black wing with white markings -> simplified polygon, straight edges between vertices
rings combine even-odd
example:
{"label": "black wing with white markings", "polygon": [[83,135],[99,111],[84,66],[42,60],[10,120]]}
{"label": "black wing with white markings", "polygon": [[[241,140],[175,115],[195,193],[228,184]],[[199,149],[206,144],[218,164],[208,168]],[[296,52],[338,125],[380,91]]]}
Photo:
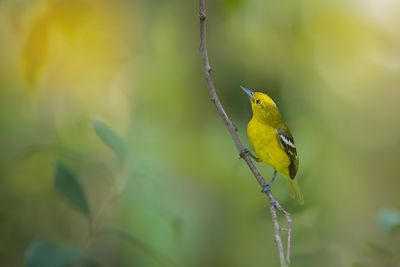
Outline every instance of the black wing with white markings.
{"label": "black wing with white markings", "polygon": [[295,144],[292,136],[289,130],[278,128],[277,131],[277,137],[282,147],[291,160],[291,164],[289,166],[289,174],[292,179],[294,179],[296,175],[298,168],[298,162],[299,162],[298,158]]}

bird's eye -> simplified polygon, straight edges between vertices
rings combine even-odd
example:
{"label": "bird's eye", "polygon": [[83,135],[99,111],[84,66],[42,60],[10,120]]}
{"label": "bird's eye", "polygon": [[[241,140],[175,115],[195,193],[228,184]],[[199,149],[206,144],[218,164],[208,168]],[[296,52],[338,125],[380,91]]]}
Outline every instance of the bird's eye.
{"label": "bird's eye", "polygon": [[260,104],[260,100],[256,100],[256,104]]}

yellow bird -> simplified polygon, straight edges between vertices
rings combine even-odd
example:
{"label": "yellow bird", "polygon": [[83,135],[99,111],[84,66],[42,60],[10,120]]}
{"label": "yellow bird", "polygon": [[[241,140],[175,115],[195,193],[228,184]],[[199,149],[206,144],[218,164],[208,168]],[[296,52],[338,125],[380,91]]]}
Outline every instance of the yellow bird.
{"label": "yellow bird", "polygon": [[304,203],[302,192],[295,177],[297,173],[299,162],[295,144],[289,128],[282,119],[279,111],[274,101],[266,94],[259,92],[253,92],[247,88],[241,87],[249,97],[252,106],[253,116],[248,124],[247,133],[255,152],[256,156],[252,155],[247,148],[240,152],[250,155],[257,161],[263,162],[271,166],[275,169],[271,182],[264,188],[263,192],[269,191],[276,176],[277,172],[282,173],[287,180],[290,196],[296,199],[302,204]]}

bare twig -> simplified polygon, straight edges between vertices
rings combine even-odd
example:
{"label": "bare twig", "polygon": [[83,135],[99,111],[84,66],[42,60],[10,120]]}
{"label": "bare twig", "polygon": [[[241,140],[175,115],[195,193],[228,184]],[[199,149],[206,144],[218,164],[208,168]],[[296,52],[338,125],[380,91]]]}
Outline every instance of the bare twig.
{"label": "bare twig", "polygon": [[[199,14],[200,24],[200,52],[202,56],[203,64],[211,101],[214,103],[221,117],[228,128],[230,133],[239,152],[241,152],[244,148],[238,137],[236,126],[230,121],[217,95],[211,75],[212,68],[209,63],[208,54],[206,44],[206,23],[205,0],[199,0],[200,6]],[[273,196],[271,192],[267,190],[266,195],[268,196],[270,203],[270,210],[275,231],[275,241],[276,241],[280,257],[281,266],[287,266],[290,262],[290,246],[292,223],[289,213],[282,208],[278,202]],[[277,218],[276,209],[277,209],[286,217],[289,226],[288,231],[288,240],[286,258],[285,257],[282,242],[279,233],[280,229]],[[257,169],[249,157],[246,153],[240,153],[241,158],[243,158],[259,183],[262,188],[266,187],[266,182]]]}
{"label": "bare twig", "polygon": [[279,227],[276,211],[276,204],[277,202],[270,191],[267,191],[267,195],[269,199],[270,203],[270,210],[274,226],[275,234],[275,238],[277,245],[279,253],[281,266],[287,266],[285,259],[283,247],[281,239],[279,232],[280,230],[280,225]]}
{"label": "bare twig", "polygon": [[[282,207],[276,200],[275,203],[275,207],[285,216],[288,223],[288,232],[287,247],[286,260],[287,264],[290,264],[290,251],[291,237],[292,225],[292,221],[289,213],[285,210]],[[272,194],[271,195],[272,197]]]}

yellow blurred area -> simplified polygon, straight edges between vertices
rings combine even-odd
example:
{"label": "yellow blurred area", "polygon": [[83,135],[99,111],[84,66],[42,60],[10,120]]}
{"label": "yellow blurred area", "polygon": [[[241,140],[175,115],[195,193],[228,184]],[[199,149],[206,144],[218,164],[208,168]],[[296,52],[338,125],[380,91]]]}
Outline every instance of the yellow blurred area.
{"label": "yellow blurred area", "polygon": [[[120,29],[127,22],[128,18],[121,17],[121,11],[110,3],[105,2],[76,0],[70,1],[63,1],[35,1],[27,5],[18,4],[22,11],[14,9],[4,10],[10,17],[16,16],[15,12],[20,11],[21,20],[14,27],[14,38],[7,40],[12,44],[20,46],[15,58],[10,58],[10,64],[19,64],[16,75],[21,77],[27,90],[36,101],[53,102],[55,114],[58,122],[78,114],[91,114],[100,111],[104,112],[118,123],[118,127],[124,127],[129,121],[129,113],[130,105],[127,100],[129,93],[127,89],[128,83],[133,81],[132,76],[128,82],[126,75],[132,66],[131,62],[133,45],[132,40],[135,35],[135,25],[131,23],[131,32],[128,38]],[[79,110],[71,109],[76,104]]]}
{"label": "yellow blurred area", "polygon": [[[198,3],[194,1],[123,0],[0,0],[0,196],[0,266],[45,266],[42,262],[53,260],[52,266],[63,266],[63,260],[74,258],[77,266],[278,266],[279,262],[267,200],[238,154],[226,128],[209,99],[199,49]],[[306,203],[302,207],[289,198],[284,178],[279,175],[272,189],[273,194],[291,214],[293,219],[292,266],[308,266],[397,267],[400,263],[400,181],[399,177],[400,119],[400,5],[398,0],[334,1],[299,0],[277,1],[249,0],[208,0],[207,5],[208,50],[217,92],[244,145],[252,150],[246,134],[246,126],[251,117],[250,103],[239,86],[266,93],[275,100],[294,137],[300,160],[298,178]],[[256,164],[268,181],[274,172],[270,166]],[[281,226],[286,227],[282,217]]]}

